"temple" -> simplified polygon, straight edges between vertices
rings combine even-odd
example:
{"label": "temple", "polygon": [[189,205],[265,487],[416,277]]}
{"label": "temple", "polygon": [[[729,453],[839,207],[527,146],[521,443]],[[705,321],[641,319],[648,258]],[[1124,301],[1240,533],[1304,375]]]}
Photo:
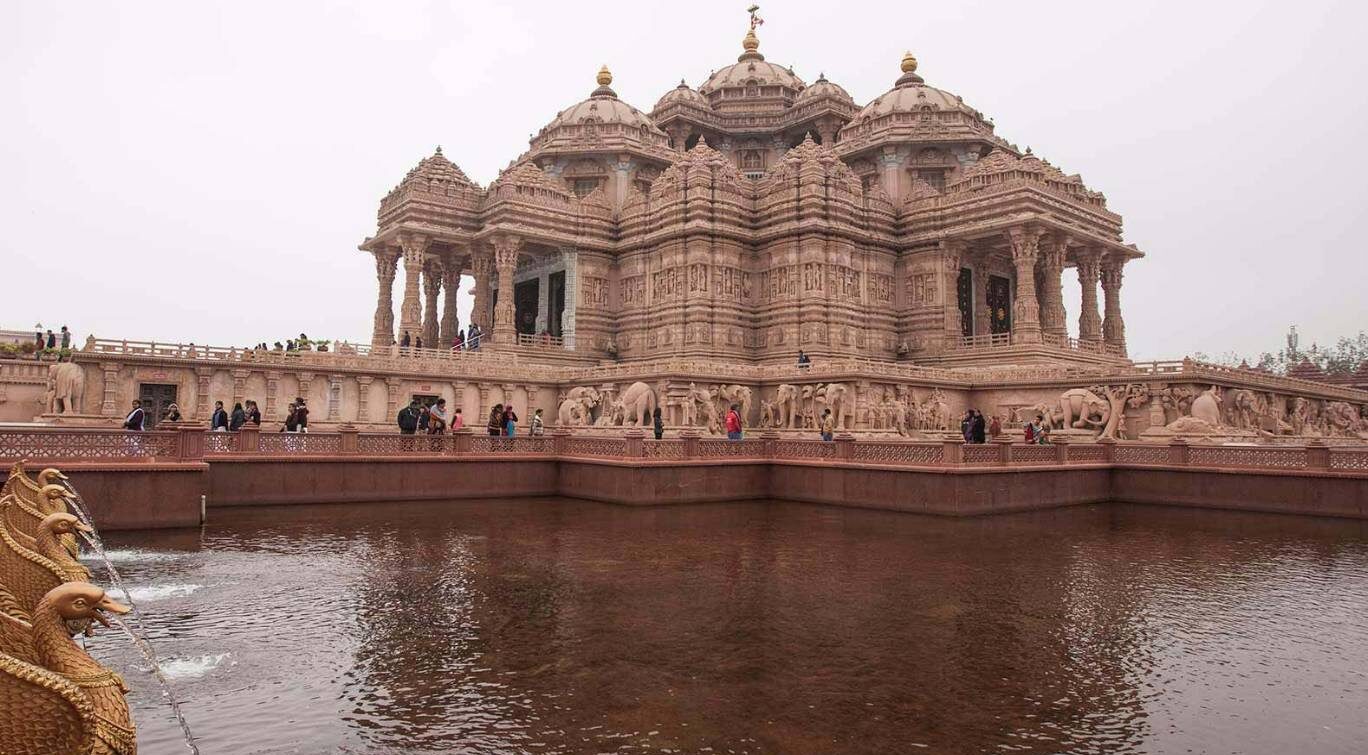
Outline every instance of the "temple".
{"label": "temple", "polygon": [[[1122,240],[1121,217],[1077,177],[997,136],[993,123],[958,96],[927,84],[909,52],[891,88],[860,108],[844,88],[820,75],[809,86],[791,69],[766,61],[752,22],[736,62],[716,70],[696,89],[681,81],[646,113],[619,99],[606,66],[587,98],[560,111],[488,188],[473,183],[440,149],[418,163],[380,203],[377,232],[359,246],[376,259],[378,290],[372,346],[403,341],[449,349],[460,329],[455,298],[461,275],[474,278],[473,321],[485,335],[481,347],[555,346],[582,363],[696,357],[757,364],[792,362],[800,349],[814,358],[854,355],[871,360],[952,366],[982,362],[1122,364],[1127,353],[1120,295],[1124,266],[1143,254]],[[1064,276],[1077,274],[1083,302],[1072,338],[1062,290]],[[394,285],[403,262],[398,320],[394,316]]]}

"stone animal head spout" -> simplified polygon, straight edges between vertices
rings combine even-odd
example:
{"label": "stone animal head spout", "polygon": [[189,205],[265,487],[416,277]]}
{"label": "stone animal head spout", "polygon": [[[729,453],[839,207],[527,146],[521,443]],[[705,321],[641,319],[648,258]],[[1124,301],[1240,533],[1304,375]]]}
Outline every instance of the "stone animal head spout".
{"label": "stone animal head spout", "polygon": [[68,582],[52,589],[44,596],[42,603],[48,604],[66,622],[79,622],[96,621],[106,627],[110,626],[107,613],[123,615],[129,613],[131,609],[109,597],[102,588],[88,582]]}
{"label": "stone animal head spout", "polygon": [[57,469],[53,468],[44,468],[37,476],[38,484],[43,486],[54,484],[58,481],[64,481],[69,479],[66,475]]}
{"label": "stone animal head spout", "polygon": [[39,530],[47,530],[57,535],[63,535],[81,533],[93,533],[93,529],[71,514],[58,512],[46,516],[39,525]]}

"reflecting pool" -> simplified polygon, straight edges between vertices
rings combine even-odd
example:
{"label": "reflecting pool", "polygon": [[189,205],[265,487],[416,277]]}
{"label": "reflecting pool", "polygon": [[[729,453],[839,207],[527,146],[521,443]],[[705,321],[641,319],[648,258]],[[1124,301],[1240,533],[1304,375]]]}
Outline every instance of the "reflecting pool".
{"label": "reflecting pool", "polygon": [[[960,520],[781,503],[632,508],[557,499],[214,510],[204,531],[113,533],[107,538],[205,753],[648,752],[855,753],[1343,753],[1368,750],[1368,525],[1351,521],[1132,506],[1085,507]],[[130,681],[144,755],[181,752],[180,733],[132,649],[106,631],[89,646]]]}

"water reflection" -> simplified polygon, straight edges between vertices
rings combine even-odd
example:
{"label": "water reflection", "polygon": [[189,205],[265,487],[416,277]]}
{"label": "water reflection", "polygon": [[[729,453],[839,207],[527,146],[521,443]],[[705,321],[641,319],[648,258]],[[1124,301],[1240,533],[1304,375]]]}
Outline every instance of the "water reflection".
{"label": "water reflection", "polygon": [[[159,649],[180,659],[231,658],[182,681],[187,714],[207,752],[817,752],[1013,752],[1363,751],[1368,729],[1356,710],[1368,693],[1368,535],[1357,522],[1139,507],[1089,507],[963,521],[787,504],[748,504],[639,509],[572,501],[540,500],[224,510],[202,534],[133,533],[110,538],[112,547],[147,555],[121,564],[132,589],[193,584],[203,588],[146,606]],[[176,737],[151,688],[131,675],[147,752]],[[128,653],[102,638],[95,652],[132,664]]]}

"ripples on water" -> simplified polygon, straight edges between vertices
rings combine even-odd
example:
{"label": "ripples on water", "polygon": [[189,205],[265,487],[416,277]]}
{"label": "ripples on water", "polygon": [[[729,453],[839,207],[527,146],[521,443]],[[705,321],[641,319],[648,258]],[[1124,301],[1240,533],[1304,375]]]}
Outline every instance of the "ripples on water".
{"label": "ripples on water", "polygon": [[[762,502],[639,510],[572,501],[542,500],[218,510],[204,532],[112,533],[113,551],[206,753],[703,752],[1368,753],[1368,533],[1359,522],[1136,507],[1088,507],[964,521]],[[176,753],[179,734],[133,652],[108,632],[90,643],[93,653],[128,673],[144,753]]]}

